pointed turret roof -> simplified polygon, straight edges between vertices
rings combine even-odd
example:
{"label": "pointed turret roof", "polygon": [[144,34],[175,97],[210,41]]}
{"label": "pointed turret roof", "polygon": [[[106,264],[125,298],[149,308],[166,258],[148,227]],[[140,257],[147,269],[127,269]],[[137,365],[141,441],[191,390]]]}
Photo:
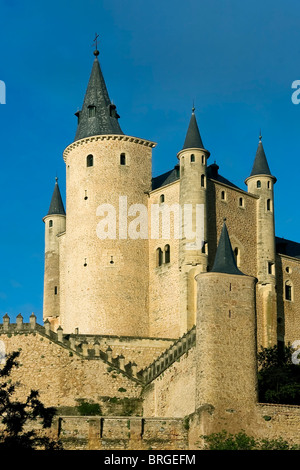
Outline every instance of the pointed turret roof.
{"label": "pointed turret roof", "polygon": [[118,120],[119,116],[116,111],[116,107],[110,100],[106,86],[98,59],[99,51],[95,49],[94,54],[95,56],[89,81],[83,103],[82,110],[75,113],[78,117],[78,125],[75,137],[75,141],[86,137],[97,135],[111,134],[124,135],[119,125]]}
{"label": "pointed turret roof", "polygon": [[51,201],[49,209],[47,215],[66,215],[59,187],[58,183],[58,179],[56,176],[56,181]]}
{"label": "pointed turret roof", "polygon": [[272,176],[270,170],[265,153],[262,142],[262,137],[260,134],[259,138],[259,142],[254,162],[252,170],[250,176],[261,175],[265,175]]}
{"label": "pointed turret roof", "polygon": [[199,130],[195,114],[195,108],[193,107],[192,109],[192,113],[184,144],[182,150],[189,148],[199,148],[204,149],[204,147]]}
{"label": "pointed turret roof", "polygon": [[238,269],[235,258],[228,233],[227,227],[225,221],[224,221],[215,258],[214,264],[211,272],[231,274],[238,275],[245,275]]}

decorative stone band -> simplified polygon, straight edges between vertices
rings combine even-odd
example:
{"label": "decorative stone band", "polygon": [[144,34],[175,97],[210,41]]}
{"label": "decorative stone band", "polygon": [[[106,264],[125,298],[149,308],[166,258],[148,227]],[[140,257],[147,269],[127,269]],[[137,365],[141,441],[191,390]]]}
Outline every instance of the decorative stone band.
{"label": "decorative stone band", "polygon": [[32,312],[29,323],[24,323],[21,313],[16,318],[16,323],[10,323],[10,317],[5,313],[2,324],[0,324],[0,334],[8,334],[37,333],[46,337],[60,346],[65,348],[79,356],[83,359],[97,360],[101,360],[105,362],[110,366],[112,370],[116,370],[133,380],[141,384],[146,385],[156,378],[174,362],[195,345],[196,337],[196,328],[195,326],[189,331],[176,341],[151,364],[144,369],[137,371],[137,364],[134,362],[125,363],[125,359],[122,354],[112,358],[112,350],[109,345],[105,352],[100,349],[100,344],[96,338],[92,343],[87,341],[84,337],[74,334],[63,334],[63,329],[59,326],[56,332],[52,331],[48,320],[44,321],[44,326],[39,325],[36,321],[36,317]]}
{"label": "decorative stone band", "polygon": [[63,158],[65,162],[66,160],[66,156],[75,148],[83,144],[90,142],[97,141],[112,140],[127,141],[132,142],[149,147],[154,148],[157,144],[154,142],[143,139],[141,139],[136,137],[124,135],[118,135],[112,134],[110,135],[101,135],[89,137],[76,141],[69,145],[65,150],[63,154]]}
{"label": "decorative stone band", "polygon": [[145,385],[149,383],[159,376],[163,372],[173,363],[176,361],[184,354],[195,345],[196,341],[196,326],[193,326],[191,330],[186,333],[180,338],[176,341],[150,365],[147,368],[143,369],[137,373],[137,378]]}

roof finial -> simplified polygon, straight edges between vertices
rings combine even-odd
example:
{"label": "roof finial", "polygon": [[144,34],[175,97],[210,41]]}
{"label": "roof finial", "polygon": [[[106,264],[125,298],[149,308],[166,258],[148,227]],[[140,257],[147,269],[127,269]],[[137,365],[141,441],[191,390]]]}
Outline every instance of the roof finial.
{"label": "roof finial", "polygon": [[193,100],[192,113],[194,113],[195,112],[194,99]]}
{"label": "roof finial", "polygon": [[55,178],[56,184],[58,181],[58,176],[56,176]]}
{"label": "roof finial", "polygon": [[97,48],[97,40],[99,36],[97,33],[95,33],[95,37],[93,41],[95,46],[94,55],[97,57],[99,54],[99,52]]}
{"label": "roof finial", "polygon": [[262,138],[261,129],[260,130],[259,140],[261,143]]}

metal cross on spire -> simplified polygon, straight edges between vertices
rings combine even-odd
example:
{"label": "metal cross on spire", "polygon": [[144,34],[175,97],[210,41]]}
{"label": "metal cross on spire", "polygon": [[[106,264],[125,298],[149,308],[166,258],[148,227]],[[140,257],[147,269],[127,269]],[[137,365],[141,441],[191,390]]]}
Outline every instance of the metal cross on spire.
{"label": "metal cross on spire", "polygon": [[95,37],[93,41],[95,46],[94,54],[95,56],[99,55],[99,52],[97,46],[98,41],[97,41],[99,36],[96,32],[95,35]]}

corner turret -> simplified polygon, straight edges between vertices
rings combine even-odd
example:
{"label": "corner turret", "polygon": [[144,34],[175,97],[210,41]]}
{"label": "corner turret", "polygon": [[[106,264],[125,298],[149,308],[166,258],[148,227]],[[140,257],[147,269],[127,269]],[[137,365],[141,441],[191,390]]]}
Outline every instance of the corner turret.
{"label": "corner turret", "polygon": [[179,199],[182,212],[182,235],[180,240],[179,253],[179,266],[181,273],[180,301],[181,321],[181,334],[192,328],[196,321],[196,292],[195,275],[201,272],[207,271],[207,256],[208,252],[207,241],[207,160],[210,155],[209,151],[205,149],[198,126],[195,114],[195,108],[193,107],[191,116],[183,147],[177,156],[180,162],[180,194]]}
{"label": "corner turret", "polygon": [[260,135],[254,162],[250,176],[244,181],[248,187],[248,192],[258,197],[257,206],[257,259],[258,301],[261,305],[260,313],[261,311],[264,318],[259,319],[259,324],[265,326],[262,330],[258,332],[258,340],[259,344],[265,347],[269,347],[277,343],[277,322],[276,277],[276,255],[275,232],[274,203],[274,186],[276,179],[271,173],[262,143],[262,136]]}
{"label": "corner turret", "polygon": [[58,182],[57,176],[50,205],[47,215],[43,219],[45,226],[45,259],[44,282],[43,316],[44,321],[48,319],[51,325],[51,328],[56,330],[60,320],[60,284],[59,239],[58,235],[66,231],[66,215],[59,187]]}

